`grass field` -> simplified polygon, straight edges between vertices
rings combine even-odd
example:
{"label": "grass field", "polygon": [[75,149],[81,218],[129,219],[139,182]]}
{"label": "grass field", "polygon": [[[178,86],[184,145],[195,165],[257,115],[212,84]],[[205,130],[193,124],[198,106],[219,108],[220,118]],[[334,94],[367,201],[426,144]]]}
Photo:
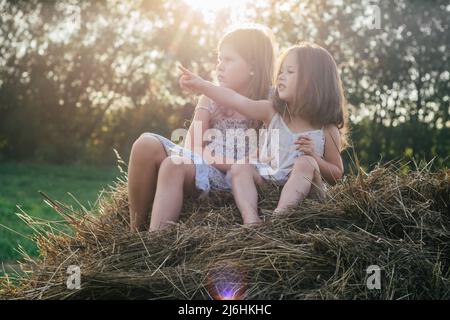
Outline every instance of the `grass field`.
{"label": "grass field", "polygon": [[[67,165],[63,166],[39,164],[0,163],[0,224],[25,235],[30,235],[33,231],[14,214],[20,211],[17,207],[18,204],[21,209],[32,216],[52,220],[61,220],[60,216],[44,202],[38,191],[42,191],[54,199],[77,208],[79,206],[76,202],[68,193],[72,194],[82,205],[89,209],[95,202],[101,190],[107,187],[119,174],[119,170],[115,167],[97,167],[77,165]],[[36,246],[30,241],[0,226],[0,262],[11,263],[20,258],[20,254],[15,249],[20,245],[32,256],[36,256],[38,252]]]}

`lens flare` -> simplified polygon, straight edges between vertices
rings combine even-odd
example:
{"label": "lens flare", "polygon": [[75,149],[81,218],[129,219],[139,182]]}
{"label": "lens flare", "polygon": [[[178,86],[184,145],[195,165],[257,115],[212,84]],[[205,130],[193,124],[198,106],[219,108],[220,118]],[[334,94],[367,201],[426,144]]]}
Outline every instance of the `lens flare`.
{"label": "lens flare", "polygon": [[223,261],[213,265],[208,273],[208,291],[213,299],[218,300],[241,300],[246,298],[247,292],[247,285],[245,279],[245,273],[243,267],[242,267],[235,263],[230,261]]}

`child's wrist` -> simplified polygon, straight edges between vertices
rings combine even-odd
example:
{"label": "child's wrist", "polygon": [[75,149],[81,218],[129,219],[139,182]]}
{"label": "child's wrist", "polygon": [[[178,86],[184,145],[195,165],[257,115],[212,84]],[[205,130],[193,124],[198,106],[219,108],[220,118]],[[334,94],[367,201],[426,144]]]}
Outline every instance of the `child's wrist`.
{"label": "child's wrist", "polygon": [[199,88],[202,94],[205,94],[208,90],[208,89],[212,83],[206,80],[202,79],[201,84],[200,82],[200,86]]}

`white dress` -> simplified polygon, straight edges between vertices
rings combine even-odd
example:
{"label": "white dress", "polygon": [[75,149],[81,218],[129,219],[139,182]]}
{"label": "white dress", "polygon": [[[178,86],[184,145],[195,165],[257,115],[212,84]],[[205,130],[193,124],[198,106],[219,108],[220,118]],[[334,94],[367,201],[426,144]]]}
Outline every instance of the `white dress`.
{"label": "white dress", "polygon": [[[254,164],[259,174],[266,180],[272,181],[279,185],[284,185],[288,179],[296,159],[304,152],[297,150],[297,145],[293,143],[301,136],[307,136],[311,137],[314,143],[314,151],[322,158],[324,153],[325,138],[323,128],[299,133],[295,133],[291,131],[278,112],[272,118],[268,126],[263,146],[260,153],[261,155],[258,161]],[[311,197],[321,199],[325,197],[326,186],[319,172],[316,171],[313,180],[313,186],[310,193]]]}

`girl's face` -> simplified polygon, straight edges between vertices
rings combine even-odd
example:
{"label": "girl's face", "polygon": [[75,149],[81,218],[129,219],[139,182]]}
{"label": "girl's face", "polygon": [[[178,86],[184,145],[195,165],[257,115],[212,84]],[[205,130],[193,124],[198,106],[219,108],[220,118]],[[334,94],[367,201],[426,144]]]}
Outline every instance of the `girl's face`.
{"label": "girl's face", "polygon": [[231,45],[225,43],[221,45],[219,52],[218,63],[216,69],[218,80],[220,85],[234,90],[239,93],[246,95],[250,81],[251,77],[250,73],[251,71],[250,67],[246,61],[237,53]]}
{"label": "girl's face", "polygon": [[292,52],[287,55],[282,64],[280,68],[276,83],[278,92],[280,99],[285,100],[288,104],[293,103],[293,101],[296,93],[297,83],[298,64],[296,54]]}

